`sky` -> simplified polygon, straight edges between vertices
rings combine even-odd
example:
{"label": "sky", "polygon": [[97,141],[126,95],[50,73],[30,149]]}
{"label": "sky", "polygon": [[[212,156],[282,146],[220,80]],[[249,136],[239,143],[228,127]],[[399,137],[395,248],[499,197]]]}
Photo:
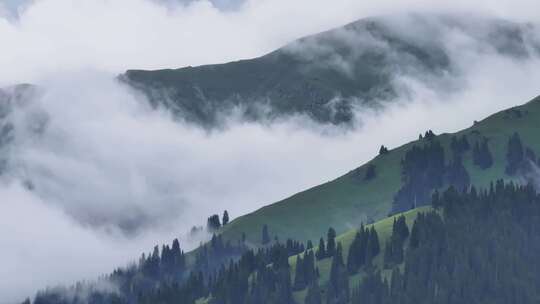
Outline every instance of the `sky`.
{"label": "sky", "polygon": [[[520,61],[498,55],[459,32],[446,31],[448,50],[463,73],[457,81],[458,91],[440,93],[416,77],[397,79],[410,91],[382,110],[360,110],[355,114],[363,123],[352,131],[318,125],[304,117],[294,117],[268,125],[243,122],[233,115],[226,130],[209,133],[191,125],[175,122],[167,111],[149,109],[142,96],[115,82],[114,77],[127,69],[137,68],[152,69],[225,62],[260,56],[303,36],[330,29],[367,16],[401,13],[405,11],[478,13],[522,22],[539,20],[536,1],[442,1],[254,0],[232,5],[202,1],[183,3],[143,0],[38,0],[31,2],[0,0],[0,87],[21,83],[35,83],[44,89],[36,103],[18,105],[10,119],[16,128],[15,142],[5,153],[11,160],[10,170],[0,180],[0,243],[4,249],[0,254],[0,303],[12,303],[50,285],[94,278],[136,259],[139,254],[183,234],[193,225],[203,224],[207,216],[227,210],[235,217],[341,175],[375,156],[381,143],[393,148],[414,139],[429,128],[438,133],[459,130],[496,111],[527,101],[540,93],[540,65],[537,58]],[[28,178],[35,182],[38,190],[30,192],[21,183]],[[47,129],[36,135],[36,121],[47,121]],[[199,240],[182,239],[183,248],[193,247]]]}

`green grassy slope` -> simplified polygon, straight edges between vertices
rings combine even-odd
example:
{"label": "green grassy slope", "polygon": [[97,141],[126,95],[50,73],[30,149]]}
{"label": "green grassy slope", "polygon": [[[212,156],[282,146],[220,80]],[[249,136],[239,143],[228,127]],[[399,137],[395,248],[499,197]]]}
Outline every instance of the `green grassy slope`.
{"label": "green grassy slope", "polygon": [[[378,156],[366,164],[332,181],[297,194],[291,197],[238,218],[233,221],[222,230],[225,239],[238,240],[244,232],[248,241],[255,245],[260,244],[262,226],[267,224],[271,235],[277,235],[282,239],[291,238],[303,241],[310,239],[314,241],[326,233],[329,226],[334,227],[338,233],[343,233],[369,218],[376,220],[386,217],[390,211],[393,197],[401,186],[400,175],[400,161],[408,149],[413,145],[423,143],[414,141],[393,150],[387,155]],[[495,114],[469,128],[455,134],[445,134],[438,136],[438,139],[446,149],[447,161],[450,157],[449,145],[452,135],[467,135],[471,144],[484,137],[488,138],[495,165],[487,170],[482,170],[472,164],[472,152],[466,152],[464,163],[470,175],[473,184],[482,187],[487,186],[491,181],[501,178],[509,179],[504,173],[506,147],[509,136],[514,132],[519,132],[524,143],[539,154],[540,150],[540,141],[538,137],[540,133],[540,97],[526,104]],[[374,180],[366,181],[362,178],[369,164],[375,165],[377,176]]]}
{"label": "green grassy slope", "polygon": [[[407,225],[411,228],[419,212],[426,212],[432,209],[429,207],[421,207],[407,212],[390,217],[384,219],[367,226],[369,228],[373,225],[379,236],[381,248],[381,253],[373,261],[373,265],[379,269],[383,269],[383,254],[386,242],[391,237],[392,231],[393,221],[396,216],[404,215],[406,219]],[[323,291],[329,280],[332,258],[327,258],[316,262],[316,266],[319,270],[320,276],[319,283]],[[348,251],[358,229],[352,229],[340,235],[336,239],[336,243],[340,243],[343,247],[343,256],[345,262],[348,258]],[[294,296],[297,303],[303,303],[307,290],[302,290],[304,291],[295,292]],[[350,282],[351,288],[357,285],[363,275],[361,272],[350,278]],[[297,256],[289,257],[289,262],[291,266],[291,270],[292,280],[294,280],[295,269]],[[383,274],[388,273],[387,275],[391,274],[391,270],[383,270]]]}
{"label": "green grassy slope", "polygon": [[[407,225],[411,228],[417,216],[420,212],[427,212],[431,210],[431,207],[421,207],[383,219],[365,227],[369,228],[374,227],[378,234],[381,247],[381,252],[373,261],[373,266],[381,269],[383,274],[389,276],[392,270],[387,269],[383,269],[383,254],[386,242],[392,235],[393,222],[396,217],[404,215],[406,219]],[[324,291],[329,280],[332,258],[327,258],[316,261],[316,266],[320,272],[319,284]],[[358,228],[354,228],[336,237],[336,243],[340,243],[343,248],[343,255],[344,261],[347,261],[349,248],[353,241]],[[308,289],[304,290],[295,292],[293,295],[296,303],[303,303]],[[297,256],[296,255],[289,258],[291,278],[294,282]],[[350,277],[350,282],[351,289],[359,283],[364,274],[361,272]],[[200,304],[208,303],[210,299],[200,299],[195,303]],[[316,251],[317,247],[312,250]],[[303,252],[299,255],[303,256]]]}

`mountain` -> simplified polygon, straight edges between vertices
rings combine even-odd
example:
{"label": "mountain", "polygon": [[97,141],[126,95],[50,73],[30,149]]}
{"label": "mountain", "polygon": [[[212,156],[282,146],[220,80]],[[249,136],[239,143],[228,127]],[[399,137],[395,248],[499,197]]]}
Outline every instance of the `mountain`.
{"label": "mountain", "polygon": [[[350,304],[365,303],[535,303],[540,296],[536,287],[540,283],[539,242],[540,197],[533,187],[521,185],[537,183],[540,105],[540,97],[525,104],[495,114],[458,133],[438,135],[427,129],[417,140],[392,150],[382,146],[378,157],[338,178],[238,218],[220,228],[218,215],[210,217],[208,230],[213,239],[190,252],[183,252],[178,241],[158,247],[129,266],[117,269],[95,282],[82,282],[70,287],[51,288],[41,292],[29,304],[140,304],[153,303],[198,304],[254,303],[281,304],[308,303]],[[474,20],[463,21],[450,16],[412,16],[406,20],[416,25],[413,33],[426,33],[425,37],[412,38],[403,25],[383,18],[365,19],[336,30],[305,38],[261,58],[221,65],[160,71],[129,71],[120,79],[146,93],[154,105],[164,104],[189,120],[205,125],[217,123],[221,112],[236,106],[244,107],[247,119],[270,119],[283,115],[305,114],[323,123],[350,123],[355,105],[377,106],[377,101],[397,95],[393,80],[396,73],[431,78],[441,74],[460,74],[438,33],[450,28],[468,35],[502,55],[517,59],[530,57],[526,26],[492,19],[483,30],[473,30]],[[7,111],[20,103],[0,91],[0,101]]]}
{"label": "mountain", "polygon": [[530,46],[531,25],[517,24],[498,19],[492,19],[476,16],[438,15],[408,15],[363,19],[333,30],[300,39],[264,56],[252,59],[220,64],[151,71],[131,70],[120,76],[122,80],[145,94],[155,106],[162,105],[168,107],[179,116],[188,120],[208,126],[212,126],[234,107],[241,108],[246,119],[270,119],[288,115],[303,114],[323,123],[343,124],[352,123],[354,107],[375,106],[386,100],[390,100],[406,89],[394,80],[402,76],[413,77],[432,84],[445,78],[459,77],[462,72],[455,64],[456,56],[451,50],[450,35],[463,35],[476,44],[460,51],[467,52],[492,49],[497,54],[518,60],[526,58],[540,49],[537,45]]}
{"label": "mountain", "polygon": [[[329,183],[316,187],[237,219],[222,228],[209,244],[191,253],[198,262],[222,242],[244,244],[251,248],[238,262],[220,270],[211,280],[211,286],[195,303],[222,303],[239,295],[248,303],[395,303],[481,303],[501,298],[503,303],[534,303],[537,296],[535,285],[540,281],[534,269],[540,268],[533,254],[540,244],[537,240],[540,231],[534,223],[540,213],[540,197],[532,186],[518,186],[529,182],[536,183],[540,143],[537,138],[539,128],[535,123],[540,116],[540,96],[527,103],[495,114],[465,130],[452,134],[436,135],[429,131],[418,140],[392,150],[381,149],[381,154],[370,162]],[[430,190],[429,198],[409,206],[406,212],[395,212],[400,190],[407,186],[407,159],[417,153],[426,160],[438,154],[422,147],[438,147],[439,143],[445,154],[453,157],[443,159],[448,170],[440,188]],[[166,287],[150,294],[142,303],[181,298],[188,291]],[[466,172],[457,183],[452,170],[459,161]],[[491,161],[487,165],[482,151],[487,144]],[[293,240],[308,241],[305,246]],[[433,170],[429,165],[421,169],[427,171]],[[263,242],[266,230],[268,244]],[[250,275],[242,276],[243,271],[249,271]],[[371,220],[362,214],[372,214]],[[466,191],[456,187],[467,186]],[[464,148],[464,138],[469,144]],[[378,245],[369,245],[372,240]]]}
{"label": "mountain", "polygon": [[[413,147],[422,147],[430,144],[433,139],[424,138],[407,144],[380,155],[367,163],[334,180],[299,193],[281,201],[262,208],[250,214],[237,218],[223,229],[222,234],[225,239],[238,240],[244,232],[248,240],[255,244],[260,244],[262,227],[266,224],[272,235],[276,235],[283,239],[291,238],[304,241],[311,240],[316,241],[331,226],[340,234],[360,224],[381,219],[392,213],[396,195],[404,187],[402,161]],[[517,176],[511,176],[506,173],[508,142],[512,135],[517,132],[525,146],[529,148],[530,153],[540,154],[540,141],[536,138],[540,128],[536,123],[540,117],[540,98],[536,98],[524,105],[509,109],[493,115],[467,129],[454,134],[442,134],[435,137],[444,149],[445,165],[449,166],[452,161],[452,139],[466,136],[471,148],[461,156],[463,164],[469,176],[470,184],[480,187],[489,187],[489,183],[498,179],[517,180]],[[484,169],[475,164],[474,145],[486,142],[492,155],[492,165]],[[366,179],[367,170],[374,167],[375,177],[371,179]],[[418,201],[417,205],[429,204],[429,201]]]}
{"label": "mountain", "polygon": [[[305,191],[287,199],[236,219],[215,232],[211,241],[188,253],[184,253],[176,240],[169,246],[157,247],[147,256],[143,255],[137,264],[116,270],[96,283],[80,283],[72,288],[53,288],[38,294],[33,304],[68,303],[141,303],[251,303],[323,303],[318,298],[327,299],[324,303],[409,303],[490,303],[500,298],[502,303],[535,303],[538,295],[535,287],[540,281],[536,256],[540,231],[536,221],[540,216],[540,197],[532,186],[518,186],[529,182],[536,183],[540,148],[538,120],[540,116],[540,96],[525,104],[499,112],[458,133],[437,135],[429,130],[417,140],[392,150],[383,147],[379,156],[333,181]],[[111,284],[117,288],[112,290],[98,287]]]}

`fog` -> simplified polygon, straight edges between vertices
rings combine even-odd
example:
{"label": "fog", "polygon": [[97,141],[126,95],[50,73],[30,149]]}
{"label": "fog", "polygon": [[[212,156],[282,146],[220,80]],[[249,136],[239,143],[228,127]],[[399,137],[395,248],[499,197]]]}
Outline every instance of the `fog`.
{"label": "fog", "polygon": [[[294,116],[267,123],[244,122],[239,115],[229,115],[224,130],[208,131],[173,119],[166,109],[151,110],[142,96],[115,81],[115,76],[128,68],[158,68],[211,63],[259,56],[301,36],[328,29],[365,16],[394,12],[404,8],[442,11],[470,9],[468,2],[440,2],[436,7],[427,1],[382,1],[375,6],[357,1],[249,1],[232,10],[223,10],[203,1],[187,5],[165,5],[143,0],[91,1],[41,0],[18,11],[18,17],[0,19],[0,85],[30,82],[40,85],[39,97],[31,103],[16,106],[8,118],[14,126],[14,140],[3,152],[9,161],[8,171],[1,177],[0,196],[0,261],[0,303],[12,303],[50,285],[94,278],[132,260],[155,244],[168,242],[184,233],[193,225],[202,225],[210,214],[227,210],[235,217],[341,175],[375,156],[380,145],[395,147],[417,138],[420,133],[432,128],[436,133],[457,131],[494,112],[529,100],[540,93],[540,60],[534,57],[518,59],[502,56],[460,32],[449,32],[446,46],[455,66],[460,72],[459,77],[425,79],[422,75],[408,74],[395,78],[395,86],[404,90],[397,99],[381,101],[385,106],[377,109],[359,108],[356,113],[357,127],[353,129],[319,125],[305,117]],[[532,2],[486,2],[472,10],[518,20],[533,20]],[[197,242],[183,239],[182,248],[192,248]],[[283,22],[274,22],[278,15]]]}
{"label": "fog", "polygon": [[[231,11],[221,11],[206,1],[193,1],[191,5],[159,5],[155,1],[141,0],[89,1],[57,0],[19,1],[24,4],[19,9],[19,18],[11,22],[0,20],[0,35],[3,47],[0,59],[0,83],[32,82],[45,73],[76,70],[90,68],[117,73],[130,68],[165,68],[214,63],[253,57],[269,52],[299,37],[336,27],[366,16],[399,13],[406,11],[453,11],[482,13],[519,20],[535,20],[537,14],[534,0],[515,1],[511,0],[472,2],[466,0],[448,1],[412,0],[385,0],[376,2],[341,0],[331,2],[323,0],[252,0]],[[14,7],[14,0],[10,0],[9,6]]]}

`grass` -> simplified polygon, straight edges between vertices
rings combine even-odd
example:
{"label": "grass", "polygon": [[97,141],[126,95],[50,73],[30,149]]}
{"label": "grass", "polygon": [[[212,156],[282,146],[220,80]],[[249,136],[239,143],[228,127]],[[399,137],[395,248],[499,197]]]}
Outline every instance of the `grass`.
{"label": "grass", "polygon": [[[378,234],[381,245],[381,253],[374,259],[373,264],[375,266],[379,269],[383,269],[383,254],[386,242],[390,238],[392,233],[393,221],[395,217],[401,215],[401,214],[389,217],[367,226],[369,228],[373,225]],[[320,275],[319,282],[320,285],[323,290],[328,283],[332,259],[328,258],[316,262],[316,266],[319,270]],[[353,241],[357,231],[357,229],[352,229],[340,235],[336,238],[336,242],[341,244],[343,248],[343,253],[344,261],[347,261],[349,248]],[[432,209],[429,207],[421,207],[419,208],[402,213],[406,218],[407,225],[411,228],[419,212],[427,212]],[[364,274],[360,273],[350,277],[349,282],[352,290],[361,280]],[[297,256],[289,257],[289,263],[291,266],[291,275],[293,281],[296,267],[296,262]],[[306,290],[293,293],[298,303],[303,303],[305,298]],[[389,275],[391,271],[389,270],[384,270],[382,275]]]}
{"label": "grass", "polygon": [[[259,246],[262,227],[267,224],[272,235],[278,235],[281,239],[290,238],[298,240],[312,240],[316,245],[320,237],[326,235],[328,227],[334,227],[339,235],[336,240],[342,244],[345,261],[350,245],[361,222],[366,222],[370,219],[378,220],[373,224],[378,233],[381,244],[381,253],[374,259],[374,265],[379,269],[383,269],[383,254],[386,241],[390,236],[394,217],[387,217],[394,193],[401,187],[400,174],[400,162],[406,151],[415,144],[423,144],[417,140],[392,150],[389,154],[377,157],[360,167],[332,181],[299,193],[291,197],[236,219],[220,231],[225,239],[238,240],[244,232],[254,248]],[[519,133],[524,144],[538,154],[540,150],[540,141],[538,137],[540,126],[537,122],[540,118],[540,97],[529,103],[500,112],[491,116],[469,128],[454,134],[443,134],[438,137],[448,156],[451,137],[466,135],[472,145],[477,141],[487,137],[494,160],[494,166],[484,171],[472,164],[472,152],[467,152],[464,158],[464,163],[469,173],[473,185],[482,188],[488,187],[491,181],[503,178],[507,180],[512,179],[504,174],[505,158],[508,139],[515,132]],[[324,291],[329,278],[331,259],[325,259],[316,262],[320,275],[320,284]],[[410,229],[419,212],[429,211],[431,207],[421,207],[404,213]],[[377,177],[369,182],[363,179],[367,167],[372,164],[376,166]],[[351,289],[361,281],[364,274],[360,273],[350,277]],[[293,293],[297,303],[303,303],[307,290]],[[293,281],[296,264],[296,255],[289,259]],[[392,270],[382,270],[382,275],[389,279]],[[198,304],[207,303],[201,300]]]}
{"label": "grass", "polygon": [[[381,245],[381,253],[373,260],[373,265],[379,269],[383,269],[383,253],[386,241],[391,237],[394,218],[403,214],[406,218],[407,225],[411,228],[415,219],[420,212],[427,212],[432,209],[429,207],[421,207],[406,212],[389,217],[367,226],[367,228],[374,227],[377,231]],[[319,283],[323,292],[329,280],[329,276],[332,262],[332,258],[326,258],[315,262],[320,274]],[[348,231],[336,237],[336,242],[341,244],[343,248],[344,260],[346,261],[348,257],[348,250],[354,239],[357,229],[355,228]],[[349,282],[351,289],[358,285],[365,274],[359,273],[349,277]],[[296,303],[303,303],[307,294],[307,289],[292,293]],[[289,257],[291,279],[293,282],[296,268],[296,263],[297,255]],[[196,304],[208,304],[209,298],[196,300]],[[391,270],[383,270],[383,275],[390,276]],[[312,250],[316,251],[317,247]],[[303,253],[299,255],[303,256]]]}
{"label": "grass", "polygon": [[[262,226],[268,225],[271,235],[277,235],[281,239],[291,238],[302,241],[311,240],[316,243],[320,236],[324,235],[329,227],[333,227],[339,234],[347,231],[363,222],[384,219],[391,209],[393,197],[401,186],[400,162],[406,151],[413,145],[422,143],[415,141],[392,150],[389,154],[377,157],[360,167],[330,182],[315,187],[236,219],[222,229],[223,238],[231,240],[238,240],[244,232],[248,241],[255,247],[260,244]],[[445,148],[448,161],[450,153],[449,146],[452,135],[467,135],[471,144],[484,137],[488,138],[490,149],[494,158],[494,166],[484,171],[472,164],[472,152],[465,153],[464,163],[471,177],[471,183],[478,187],[487,187],[491,181],[502,178],[509,179],[504,173],[506,148],[508,139],[514,132],[518,132],[526,145],[536,152],[540,153],[540,141],[538,137],[540,126],[537,122],[540,118],[540,99],[538,98],[527,104],[497,113],[467,129],[454,134],[441,134],[438,139]],[[377,177],[369,182],[363,179],[367,167],[372,164],[376,166]]]}

